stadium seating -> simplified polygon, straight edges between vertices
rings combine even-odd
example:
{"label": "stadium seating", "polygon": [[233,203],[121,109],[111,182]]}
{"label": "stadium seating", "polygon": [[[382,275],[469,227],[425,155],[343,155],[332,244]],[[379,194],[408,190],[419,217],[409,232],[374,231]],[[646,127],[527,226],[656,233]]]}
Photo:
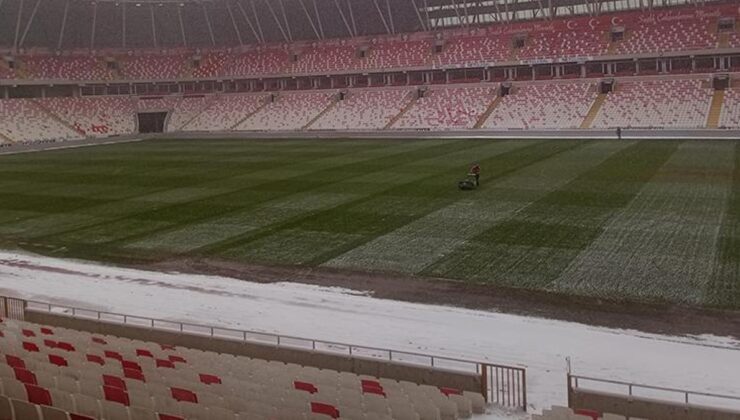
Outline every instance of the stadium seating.
{"label": "stadium seating", "polygon": [[655,80],[631,82],[621,82],[616,85],[616,91],[609,94],[592,126],[598,128],[634,127],[641,128],[661,127],[668,128],[700,128],[705,127],[712,96],[712,89],[704,86],[708,81],[696,79],[681,79],[677,80]]}
{"label": "stadium seating", "polygon": [[438,66],[446,67],[451,66],[465,66],[484,65],[493,62],[506,60],[510,58],[510,37],[474,36],[466,36],[464,37],[455,37],[448,40],[443,47],[442,52],[434,56],[434,63]]}
{"label": "stadium seating", "polygon": [[6,62],[4,60],[0,59],[0,79],[13,79],[17,77],[15,70],[10,68]]}
{"label": "stadium seating", "polygon": [[0,321],[0,384],[4,397],[0,398],[0,418],[10,417],[6,414],[15,409],[17,419],[36,420],[44,412],[44,419],[67,418],[65,413],[74,413],[78,419],[99,418],[116,420],[179,419],[271,419],[288,420],[341,418],[350,420],[393,419],[433,420],[465,418],[485,412],[485,401],[480,394],[329,370],[217,353],[101,335],[7,319]]}
{"label": "stadium seating", "polygon": [[366,129],[382,129],[400,112],[409,100],[410,89],[390,89],[350,90],[346,98],[338,103],[318,120],[311,128],[319,130]]}
{"label": "stadium seating", "polygon": [[710,30],[710,19],[696,19],[689,21],[683,21],[680,25],[670,21],[636,24],[632,24],[625,35],[625,39],[616,43],[614,52],[620,54],[656,53],[670,51],[683,51],[701,49],[714,48],[718,47],[718,38],[716,32]]}
{"label": "stadium seating", "polygon": [[558,31],[538,33],[527,39],[524,47],[517,52],[517,56],[521,59],[549,59],[565,57],[586,57],[603,55],[607,53],[608,45],[606,35],[604,31],[582,30],[578,31]]}
{"label": "stadium seating", "polygon": [[219,76],[224,72],[224,68],[229,60],[229,54],[222,51],[207,53],[201,57],[199,66],[192,69],[192,76],[196,78],[206,78]]}
{"label": "stadium seating", "polygon": [[432,45],[431,41],[427,40],[412,40],[408,41],[392,40],[372,45],[367,56],[359,61],[361,69],[396,69],[412,67],[418,67],[430,64]]}
{"label": "stadium seating", "polygon": [[532,420],[645,420],[634,417],[627,417],[619,415],[607,413],[599,413],[595,411],[585,409],[577,410],[573,410],[567,407],[554,406],[549,409],[545,409],[542,414],[532,414]]}
{"label": "stadium seating", "polygon": [[300,130],[328,106],[332,98],[336,95],[336,91],[308,92],[284,93],[274,96],[274,101],[269,103],[245,121],[238,125],[237,130]]}
{"label": "stadium seating", "polygon": [[579,128],[597,95],[595,85],[588,83],[558,83],[556,84],[537,84],[513,88],[513,93],[504,97],[485,122],[484,127],[489,128],[524,129],[558,129]]}
{"label": "stadium seating", "polygon": [[481,86],[436,88],[427,92],[425,96],[421,98],[394,124],[393,128],[406,129],[442,129],[473,128],[479,118],[484,112],[493,99],[495,94],[492,88]]}
{"label": "stadium seating", "polygon": [[233,55],[229,61],[224,65],[224,76],[245,76],[275,74],[287,73],[290,65],[289,58],[289,53],[284,49],[279,49],[275,48],[265,49],[260,48]]}
{"label": "stadium seating", "polygon": [[357,48],[351,45],[331,45],[327,46],[318,46],[314,48],[307,48],[300,52],[298,60],[292,65],[292,72],[296,73],[329,72],[344,71],[348,69],[354,69],[358,67]]}
{"label": "stadium seating", "polygon": [[114,78],[113,74],[98,58],[90,56],[32,56],[24,58],[23,62],[28,78],[34,79],[55,80],[109,80]]}
{"label": "stadium seating", "polygon": [[146,55],[126,57],[120,59],[119,64],[122,77],[126,79],[143,80],[152,79],[156,80],[169,79],[175,79],[182,76],[185,71],[186,56],[179,54],[177,55]]}
{"label": "stadium seating", "polygon": [[0,134],[16,142],[26,142],[50,140],[63,140],[78,139],[85,137],[52,116],[31,99],[10,99],[0,101]]}
{"label": "stadium seating", "polygon": [[258,110],[268,96],[265,94],[229,94],[215,97],[209,107],[182,128],[185,131],[225,131],[230,130],[251,114]]}
{"label": "stadium seating", "polygon": [[132,134],[135,130],[135,121],[134,116],[136,104],[134,98],[125,96],[102,96],[100,97],[63,98],[55,98],[39,99],[40,103],[54,114],[81,133],[89,137],[106,137],[116,135]]}
{"label": "stadium seating", "polygon": [[725,128],[740,128],[740,89],[733,88],[725,90],[725,92],[719,126]]}
{"label": "stadium seating", "polygon": [[216,97],[212,95],[207,96],[184,96],[175,101],[172,111],[169,118],[166,131],[170,132],[182,130],[184,126],[190,122],[205,110],[212,105]]}

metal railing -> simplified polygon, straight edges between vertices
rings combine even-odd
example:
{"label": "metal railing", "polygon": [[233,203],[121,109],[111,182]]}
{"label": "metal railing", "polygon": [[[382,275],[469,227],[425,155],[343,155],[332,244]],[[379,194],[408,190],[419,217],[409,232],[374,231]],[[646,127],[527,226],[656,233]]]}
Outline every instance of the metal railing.
{"label": "metal railing", "polygon": [[728,395],[713,393],[693,391],[682,389],[649,385],[574,375],[570,374],[568,378],[568,384],[570,389],[576,392],[579,390],[609,393],[623,395],[629,398],[644,398],[665,401],[670,403],[699,406],[706,406],[740,411],[740,395]]}
{"label": "metal railing", "polygon": [[[193,323],[165,320],[148,317],[87,309],[57,304],[6,297],[0,297],[3,307],[25,308],[25,311],[45,312],[55,315],[142,328],[202,336],[294,349],[375,360],[380,360],[391,363],[424,367],[437,370],[445,370],[476,375],[481,378],[482,393],[488,401],[505,407],[518,408],[526,411],[526,372],[525,368],[440,356],[390,349],[262,332],[225,328]],[[19,314],[17,310],[13,314],[23,317],[23,309]]]}

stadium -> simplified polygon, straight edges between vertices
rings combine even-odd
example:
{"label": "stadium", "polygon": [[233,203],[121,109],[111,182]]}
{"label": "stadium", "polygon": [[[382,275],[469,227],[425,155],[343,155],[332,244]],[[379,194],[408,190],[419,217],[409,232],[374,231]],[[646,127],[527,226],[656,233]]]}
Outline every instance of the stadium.
{"label": "stadium", "polygon": [[628,420],[740,420],[740,1],[671,0],[0,0],[0,420],[331,420]]}

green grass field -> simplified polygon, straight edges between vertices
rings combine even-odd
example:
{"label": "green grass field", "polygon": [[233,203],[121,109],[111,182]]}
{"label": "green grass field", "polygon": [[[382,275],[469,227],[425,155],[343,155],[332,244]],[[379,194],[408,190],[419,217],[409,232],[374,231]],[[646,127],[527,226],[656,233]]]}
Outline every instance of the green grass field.
{"label": "green grass field", "polygon": [[[735,142],[683,141],[619,142],[615,141],[305,140],[200,140],[196,141],[155,141],[52,151],[0,157],[0,240],[8,247],[30,247],[54,255],[108,261],[133,261],[192,255],[263,264],[323,266],[368,271],[387,271],[590,296],[740,309],[740,146]],[[482,163],[482,188],[464,193],[455,187],[472,161]]]}

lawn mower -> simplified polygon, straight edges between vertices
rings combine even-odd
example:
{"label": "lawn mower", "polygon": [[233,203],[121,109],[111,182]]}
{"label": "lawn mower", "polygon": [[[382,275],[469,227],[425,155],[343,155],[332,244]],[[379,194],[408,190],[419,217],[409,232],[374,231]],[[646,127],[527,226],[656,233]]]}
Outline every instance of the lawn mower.
{"label": "lawn mower", "polygon": [[467,175],[465,179],[459,181],[458,184],[458,188],[461,190],[473,190],[477,188],[478,184],[476,180],[475,174],[469,173]]}

